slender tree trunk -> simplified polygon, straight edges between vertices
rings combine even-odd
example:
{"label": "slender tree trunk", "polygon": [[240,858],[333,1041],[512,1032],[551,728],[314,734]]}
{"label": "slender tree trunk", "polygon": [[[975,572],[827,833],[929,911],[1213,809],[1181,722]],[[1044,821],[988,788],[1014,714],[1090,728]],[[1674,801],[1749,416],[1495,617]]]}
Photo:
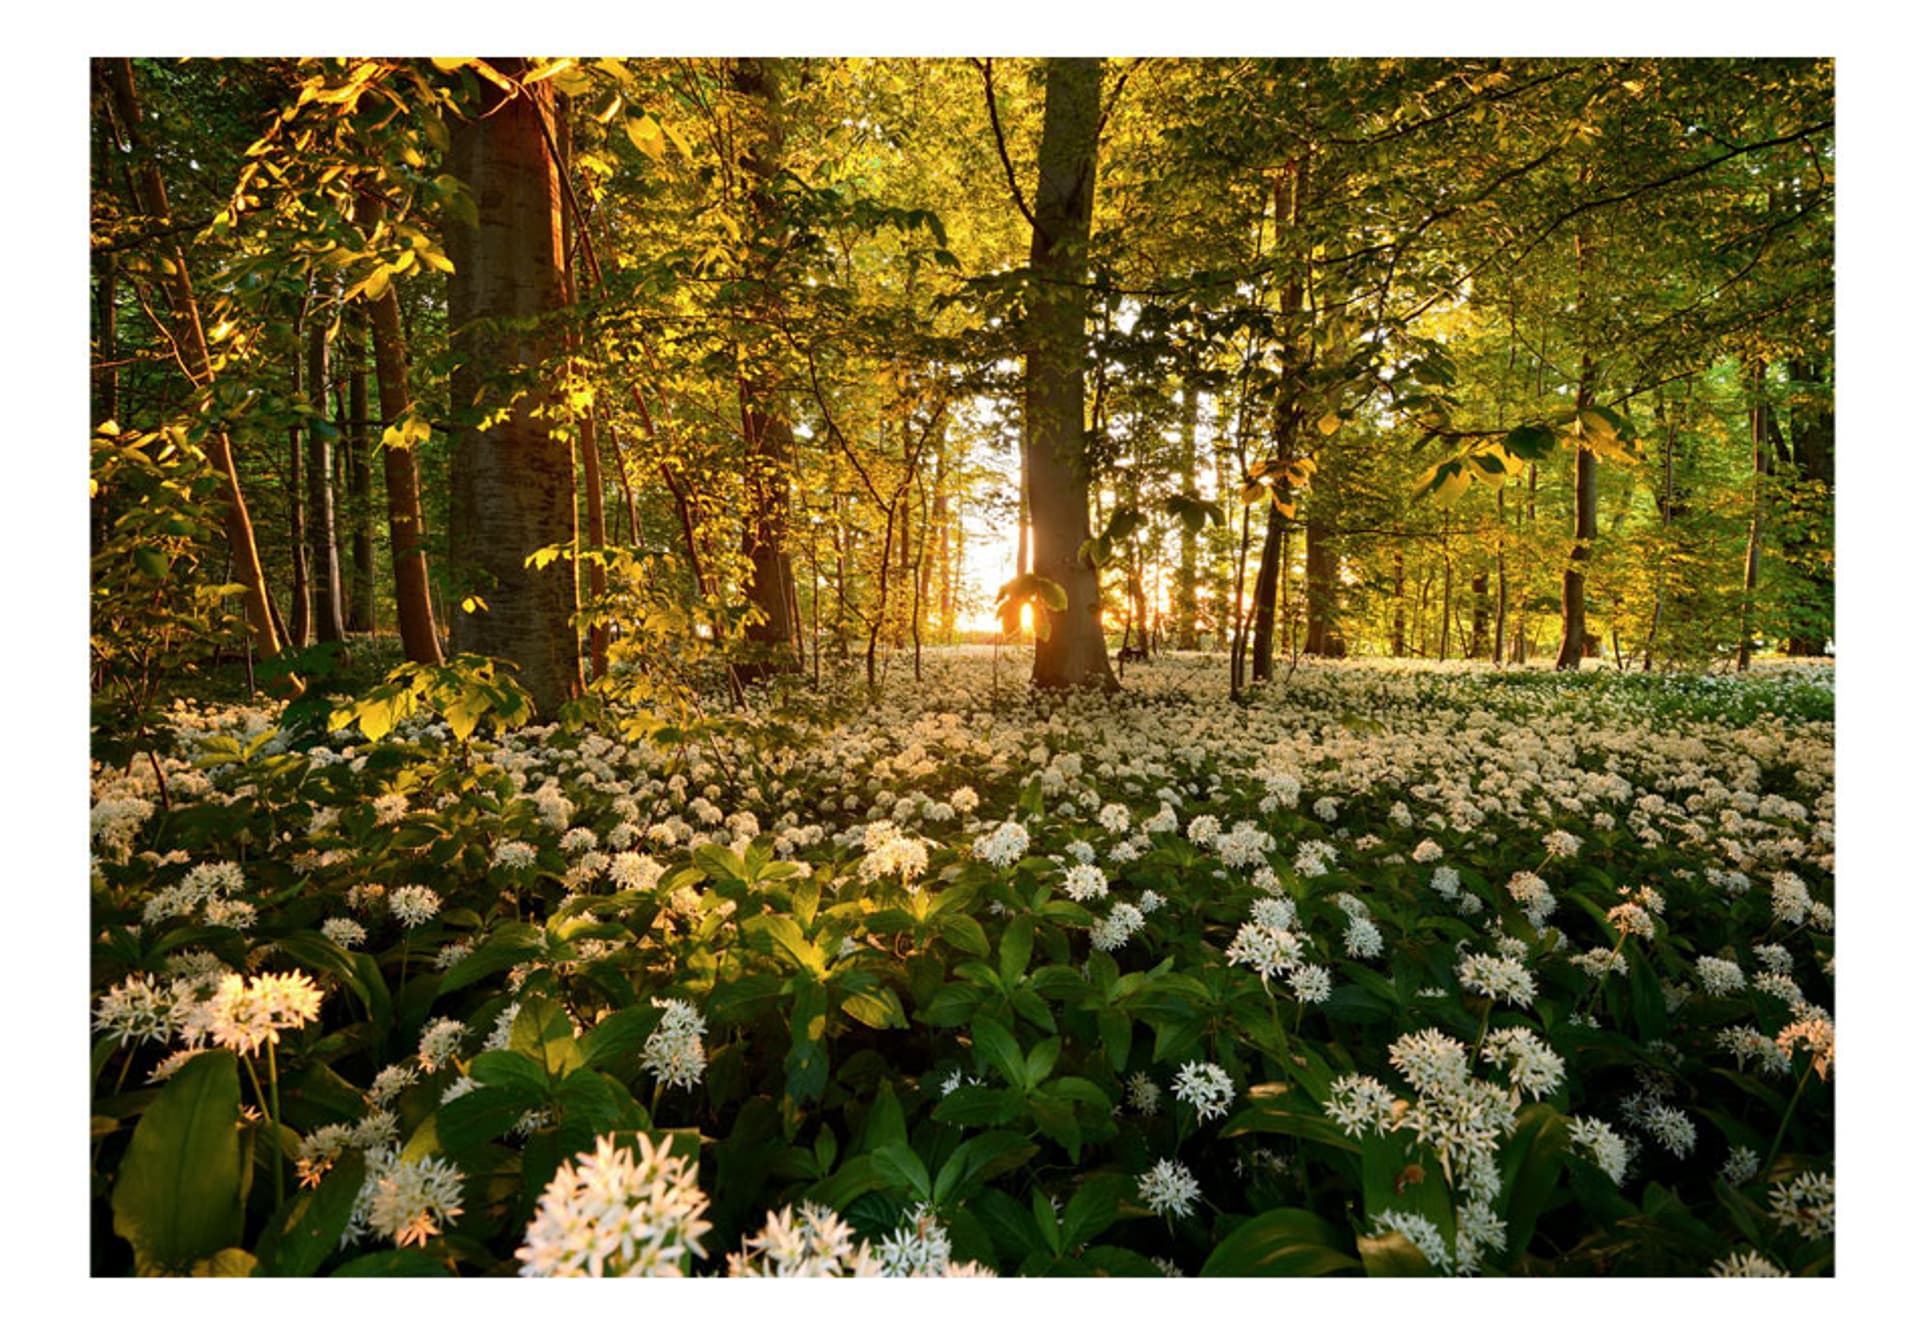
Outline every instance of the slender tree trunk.
{"label": "slender tree trunk", "polygon": [[328,324],[316,307],[307,325],[307,381],[309,402],[316,414],[308,419],[307,440],[308,526],[312,553],[311,562],[315,614],[314,629],[317,642],[339,642],[345,638],[333,481],[334,465],[332,439],[328,428],[329,390],[333,381],[329,361]]}
{"label": "slender tree trunk", "polygon": [[1345,655],[1345,643],[1339,627],[1339,557],[1329,526],[1311,510],[1305,526],[1306,560],[1306,601],[1307,623],[1305,650],[1310,656],[1340,657]]}
{"label": "slender tree trunk", "polygon": [[[288,463],[285,486],[288,511],[290,556],[291,560],[290,621],[284,628],[289,648],[303,648],[311,642],[312,614],[312,583],[308,559],[307,488],[304,483],[303,428],[296,425],[288,429]],[[302,312],[295,315],[292,330],[293,354],[290,359],[290,400],[297,403],[306,397],[306,366],[302,361],[305,318]]]}
{"label": "slender tree trunk", "polygon": [[1098,573],[1079,553],[1090,535],[1082,363],[1088,298],[1084,283],[1093,204],[1101,95],[1101,64],[1098,59],[1051,58],[1046,61],[1046,92],[1030,258],[1034,282],[1028,305],[1024,426],[1033,519],[1033,570],[1063,589],[1068,603],[1063,611],[1043,611],[1050,632],[1036,645],[1032,682],[1045,689],[1084,686],[1115,687],[1101,624]]}
{"label": "slender tree trunk", "polygon": [[[1183,522],[1180,526],[1180,560],[1175,584],[1174,613],[1176,647],[1186,652],[1198,649],[1198,532]],[[1179,463],[1184,494],[1198,499],[1196,436],[1199,412],[1199,395],[1191,366],[1181,389],[1180,449]]]}
{"label": "slender tree trunk", "polygon": [[1770,469],[1770,409],[1767,399],[1766,362],[1757,358],[1748,367],[1749,422],[1752,451],[1752,473],[1749,529],[1744,559],[1736,669],[1742,672],[1749,670],[1754,634],[1754,604],[1758,581],[1767,479]]}
{"label": "slender tree trunk", "polygon": [[1496,493],[1497,510],[1496,575],[1496,597],[1491,662],[1497,666],[1502,664],[1505,651],[1509,591],[1506,558],[1507,527],[1506,523],[1505,480],[1503,479]]}
{"label": "slender tree trunk", "polygon": [[1265,530],[1253,594],[1254,619],[1251,646],[1251,679],[1256,683],[1268,681],[1272,678],[1273,645],[1285,519],[1278,503],[1270,499],[1267,509]]}
{"label": "slender tree trunk", "polygon": [[1471,602],[1471,626],[1468,642],[1467,656],[1475,660],[1488,655],[1487,641],[1490,613],[1489,597],[1490,579],[1488,572],[1483,568],[1475,572],[1470,582]]}
{"label": "slender tree trunk", "polygon": [[1391,643],[1391,656],[1397,659],[1406,656],[1405,613],[1405,579],[1404,556],[1396,549],[1393,559],[1392,594],[1394,606]]}
{"label": "slender tree trunk", "polygon": [[[485,606],[460,607],[453,621],[456,648],[512,661],[541,718],[549,719],[584,690],[577,633],[572,623],[579,604],[571,556],[577,540],[573,449],[550,432],[551,395],[539,378],[494,425],[460,428],[454,443],[450,554],[456,571],[473,573]],[[449,165],[471,188],[480,213],[476,229],[449,220],[448,312],[456,360],[451,389],[454,404],[501,408],[499,396],[487,393],[490,372],[538,372],[558,349],[542,318],[564,303],[560,182],[550,142],[553,95],[550,83],[522,86],[512,95],[485,84],[478,114],[455,125]],[[554,546],[564,553],[541,570],[527,567],[532,553]],[[501,72],[517,79],[526,62],[507,58]]]}
{"label": "slender tree trunk", "polygon": [[[381,450],[398,625],[404,653],[410,661],[436,665],[443,661],[431,600],[425,545],[427,533],[421,502],[417,459],[411,446],[387,441],[383,435]],[[410,415],[412,405],[400,308],[391,282],[371,303],[370,318],[382,428],[392,428]],[[362,198],[356,209],[356,223],[362,232],[371,235],[381,220],[383,206],[377,200]],[[466,229],[450,226],[447,233],[450,247]]]}
{"label": "slender tree trunk", "polygon": [[367,424],[369,412],[366,369],[366,316],[360,307],[350,310],[341,326],[347,340],[347,420],[343,435],[344,469],[348,499],[352,576],[347,629],[368,634],[377,626],[377,591],[375,571],[371,455]]}
{"label": "slender tree trunk", "polygon": [[[1592,555],[1592,543],[1597,537],[1597,455],[1580,444],[1575,453],[1575,541],[1562,576],[1562,637],[1556,661],[1556,670],[1579,670],[1588,640],[1586,613],[1586,566]],[[1583,322],[1587,308],[1586,269],[1590,241],[1583,224],[1575,232],[1576,284],[1576,308]],[[1595,367],[1590,353],[1582,351],[1575,404],[1576,411],[1584,411],[1593,406]]]}
{"label": "slender tree trunk", "polygon": [[[256,650],[262,658],[275,656],[282,646],[229,436],[223,428],[208,431],[204,446],[220,479],[233,581],[243,586],[242,600]],[[168,227],[172,222],[163,181],[157,166],[143,155],[142,119],[135,92],[130,58],[111,61],[107,78],[119,125],[138,161],[132,172],[137,203],[156,227]],[[207,387],[214,374],[183,247],[168,246],[171,272],[163,274],[176,342],[186,374],[196,389]]]}
{"label": "slender tree trunk", "polygon": [[1834,579],[1830,533],[1835,480],[1835,415],[1832,395],[1826,383],[1828,362],[1824,357],[1790,361],[1789,368],[1795,390],[1788,409],[1795,473],[1796,526],[1784,543],[1786,558],[1807,582],[1808,594],[1791,619],[1784,650],[1792,656],[1818,656],[1827,653],[1827,642],[1834,637]]}

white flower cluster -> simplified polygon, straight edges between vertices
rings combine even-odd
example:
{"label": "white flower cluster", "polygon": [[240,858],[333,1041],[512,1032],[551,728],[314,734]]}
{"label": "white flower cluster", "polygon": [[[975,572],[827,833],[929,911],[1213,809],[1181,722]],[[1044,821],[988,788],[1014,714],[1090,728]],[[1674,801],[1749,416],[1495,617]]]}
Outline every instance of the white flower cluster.
{"label": "white flower cluster", "polygon": [[560,1167],[543,1192],[522,1244],[515,1252],[524,1277],[675,1277],[683,1275],[692,1258],[706,1255],[701,1239],[712,1227],[704,1215],[709,1201],[698,1185],[695,1163],[672,1154],[670,1139],[654,1141],[643,1135],[638,1138],[638,1154],[616,1144],[612,1136],[600,1136],[594,1148]]}
{"label": "white flower cluster", "polygon": [[684,1000],[654,998],[653,1005],[665,1012],[643,1047],[641,1065],[648,1073],[672,1087],[691,1088],[698,1083],[706,1067],[707,1060],[702,1039],[705,1029],[705,1020],[693,1005]]}

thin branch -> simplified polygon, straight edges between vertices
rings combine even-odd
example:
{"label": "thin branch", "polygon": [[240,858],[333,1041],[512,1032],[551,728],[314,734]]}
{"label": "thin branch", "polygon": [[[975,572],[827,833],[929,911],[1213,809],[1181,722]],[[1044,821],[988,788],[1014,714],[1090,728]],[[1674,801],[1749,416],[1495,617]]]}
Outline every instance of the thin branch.
{"label": "thin branch", "polygon": [[1038,231],[1039,226],[1019,187],[1015,170],[1011,161],[998,115],[992,75],[992,58],[983,61],[973,57],[969,61],[981,71],[985,84],[985,94],[997,150],[1005,171],[1009,188],[1017,208],[1031,227]]}

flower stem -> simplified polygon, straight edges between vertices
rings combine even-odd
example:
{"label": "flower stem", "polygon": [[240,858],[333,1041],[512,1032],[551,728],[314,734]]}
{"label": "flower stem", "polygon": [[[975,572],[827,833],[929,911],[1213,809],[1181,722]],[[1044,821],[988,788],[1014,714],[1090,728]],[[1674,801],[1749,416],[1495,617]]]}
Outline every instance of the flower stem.
{"label": "flower stem", "polygon": [[277,1035],[270,1035],[266,1045],[269,1074],[269,1096],[273,1152],[272,1156],[275,1199],[276,1209],[284,1203],[284,1192],[283,1151],[276,1057]]}
{"label": "flower stem", "polygon": [[1781,1123],[1760,1172],[1759,1181],[1765,1183],[1781,1147],[1793,1114],[1808,1082],[1813,1072],[1813,1061],[1809,1058],[1807,1069],[1802,1075],[1783,1115]]}

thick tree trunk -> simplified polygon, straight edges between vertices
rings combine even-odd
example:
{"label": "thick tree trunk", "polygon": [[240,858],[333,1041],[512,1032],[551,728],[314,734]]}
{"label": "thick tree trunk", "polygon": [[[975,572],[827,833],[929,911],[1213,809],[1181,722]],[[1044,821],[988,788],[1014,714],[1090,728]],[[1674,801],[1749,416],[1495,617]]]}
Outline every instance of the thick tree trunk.
{"label": "thick tree trunk", "polygon": [[[804,663],[797,650],[798,626],[792,612],[790,557],[786,546],[794,447],[792,430],[782,394],[761,355],[741,349],[738,387],[745,452],[743,471],[748,496],[742,551],[749,564],[744,594],[761,615],[745,632],[751,656],[739,668],[746,678],[799,670]],[[780,62],[743,58],[733,62],[733,89],[753,100],[756,113],[750,133],[756,137],[744,163],[750,182],[747,198],[754,240],[761,248],[775,252],[784,245],[786,224],[772,185],[783,167],[784,131]],[[782,303],[771,273],[761,273],[761,303],[767,313],[776,312]]]}
{"label": "thick tree trunk", "polygon": [[1344,657],[1347,649],[1340,628],[1338,583],[1339,559],[1330,528],[1321,520],[1310,515],[1305,526],[1306,555],[1305,559],[1307,624],[1304,649],[1308,655],[1322,657]]}
{"label": "thick tree trunk", "polygon": [[1033,523],[1033,571],[1059,585],[1068,600],[1063,612],[1042,611],[1050,633],[1036,645],[1032,682],[1041,688],[1115,687],[1101,624],[1097,571],[1079,555],[1090,534],[1082,366],[1088,296],[1084,283],[1092,213],[1101,93],[1101,65],[1099,59],[1049,58],[1046,65],[1046,93],[1030,259],[1033,287],[1028,308],[1024,427]]}
{"label": "thick tree trunk", "polygon": [[[233,581],[243,586],[242,602],[257,652],[262,658],[275,656],[282,646],[230,440],[224,429],[208,431],[204,446],[220,479]],[[177,350],[187,374],[197,390],[212,381],[211,363],[183,247],[172,245],[166,257],[172,268],[164,277]],[[134,88],[131,60],[122,57],[110,63],[108,81],[119,125],[137,156],[143,152],[142,120]],[[137,203],[158,229],[172,225],[164,184],[157,166],[148,158],[139,162],[132,172]]]}
{"label": "thick tree trunk", "polygon": [[[480,604],[457,608],[452,622],[456,649],[509,660],[543,720],[584,691],[577,633],[572,623],[578,604],[572,554],[576,541],[574,458],[570,442],[554,438],[547,424],[552,398],[539,371],[559,348],[541,318],[562,305],[564,289],[559,177],[549,141],[554,92],[542,82],[508,94],[488,84],[477,114],[455,126],[450,157],[453,172],[469,185],[478,207],[477,229],[450,220],[448,306],[455,356],[451,400],[463,409],[479,400],[487,410],[506,414],[485,429],[462,425],[454,440],[450,559],[456,570],[474,579]],[[492,374],[533,374],[508,408]],[[564,553],[540,570],[527,566],[529,555],[553,546]],[[495,65],[511,78],[523,72],[524,61],[510,58]]]}
{"label": "thick tree trunk", "polygon": [[328,419],[329,391],[332,380],[327,339],[328,325],[315,309],[307,327],[307,397],[314,410],[307,429],[307,515],[311,552],[311,578],[315,609],[314,631],[317,642],[338,642],[345,638],[333,484],[333,451]]}

